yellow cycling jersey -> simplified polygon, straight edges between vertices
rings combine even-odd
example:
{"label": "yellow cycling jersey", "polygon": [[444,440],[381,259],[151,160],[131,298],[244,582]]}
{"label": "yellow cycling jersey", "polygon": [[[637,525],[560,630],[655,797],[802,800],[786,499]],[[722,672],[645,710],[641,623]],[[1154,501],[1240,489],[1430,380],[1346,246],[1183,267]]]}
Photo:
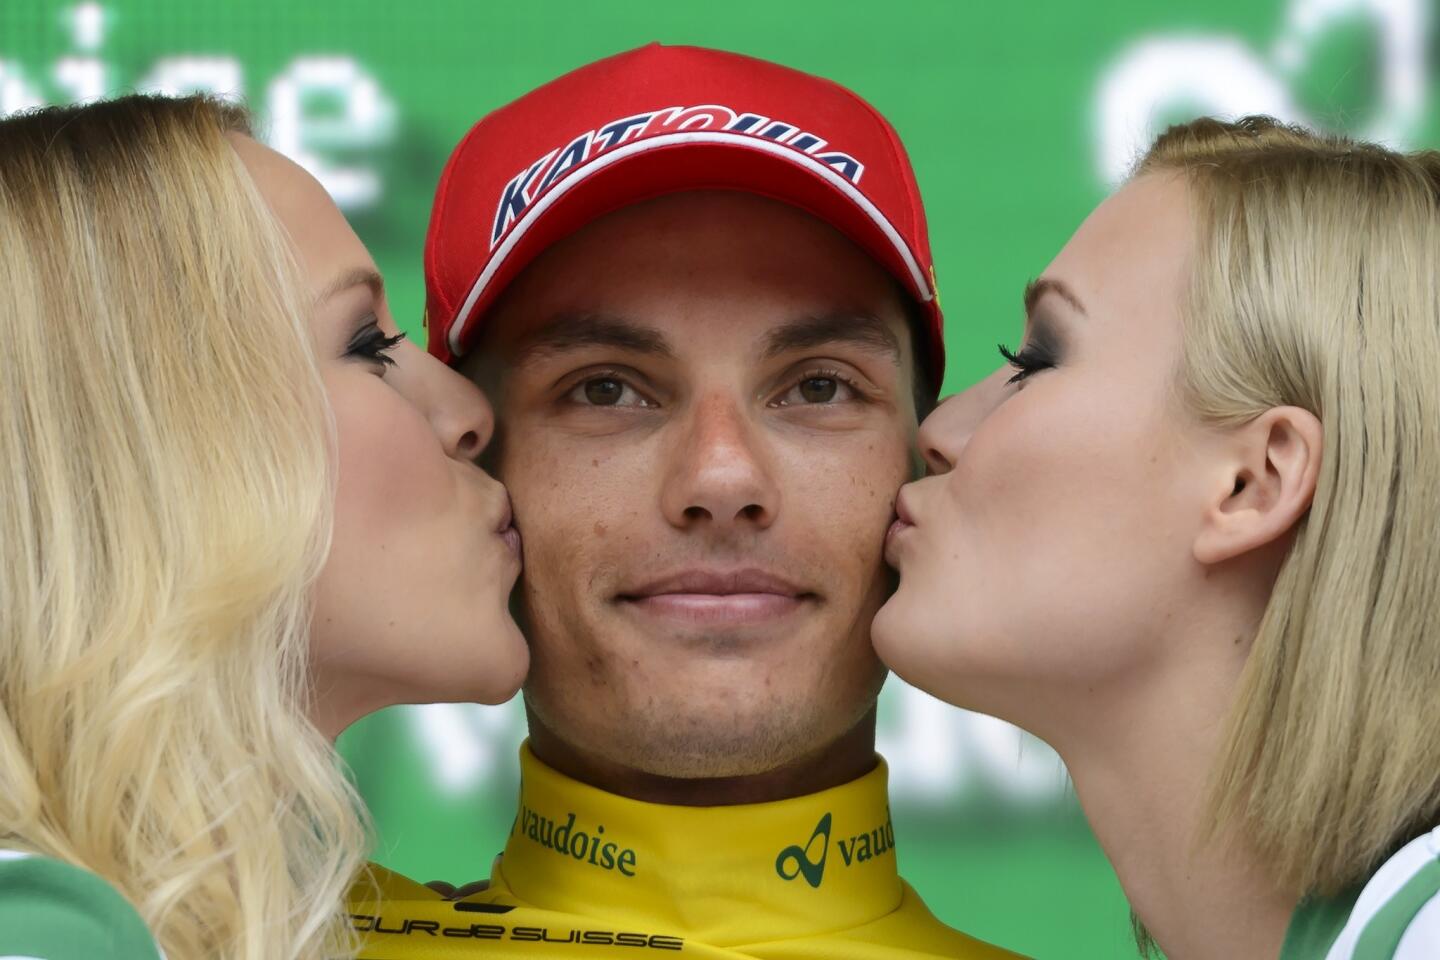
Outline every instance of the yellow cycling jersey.
{"label": "yellow cycling jersey", "polygon": [[487,890],[450,901],[399,875],[376,867],[374,884],[358,884],[350,902],[352,921],[363,936],[362,960],[434,960],[478,957],[641,958],[688,957],[697,960],[916,960],[939,957],[984,960],[1016,957],[941,924],[898,874],[884,763],[856,781],[815,794],[771,803],[714,807],[675,807],[629,800],[580,783],[547,767],[522,746],[519,809],[502,857],[497,858]]}

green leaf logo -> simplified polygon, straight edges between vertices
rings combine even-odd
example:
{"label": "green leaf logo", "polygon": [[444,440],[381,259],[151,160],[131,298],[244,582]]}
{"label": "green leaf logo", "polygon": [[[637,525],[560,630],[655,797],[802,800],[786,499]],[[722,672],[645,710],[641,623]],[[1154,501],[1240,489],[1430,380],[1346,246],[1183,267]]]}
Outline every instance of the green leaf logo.
{"label": "green leaf logo", "polygon": [[[776,871],[781,878],[788,881],[802,875],[812,888],[818,888],[822,881],[828,852],[832,820],[832,814],[827,812],[819,821],[805,846],[791,845],[782,850],[776,861]],[[818,861],[814,859],[812,851],[818,839],[820,845]]]}

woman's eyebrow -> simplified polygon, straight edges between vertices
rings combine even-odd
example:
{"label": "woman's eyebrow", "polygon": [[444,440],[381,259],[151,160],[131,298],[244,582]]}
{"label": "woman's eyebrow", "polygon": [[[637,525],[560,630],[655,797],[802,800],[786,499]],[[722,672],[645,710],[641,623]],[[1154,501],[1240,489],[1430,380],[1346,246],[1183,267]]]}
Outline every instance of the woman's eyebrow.
{"label": "woman's eyebrow", "polygon": [[1055,294],[1065,301],[1082,316],[1088,316],[1086,309],[1078,297],[1069,286],[1059,279],[1048,277],[1041,277],[1030,281],[1026,286],[1022,297],[1027,318],[1031,317],[1039,300],[1047,294]]}
{"label": "woman's eyebrow", "polygon": [[340,273],[326,286],[316,298],[315,302],[318,305],[344,291],[358,285],[368,286],[377,301],[382,301],[385,295],[383,278],[375,269],[368,267],[357,267]]}

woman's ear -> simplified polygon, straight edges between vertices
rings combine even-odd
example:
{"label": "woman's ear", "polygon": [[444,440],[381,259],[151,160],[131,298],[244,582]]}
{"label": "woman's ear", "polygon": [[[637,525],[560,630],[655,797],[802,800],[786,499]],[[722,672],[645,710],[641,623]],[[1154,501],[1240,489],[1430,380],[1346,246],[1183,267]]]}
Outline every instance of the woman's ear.
{"label": "woman's ear", "polygon": [[1217,478],[1216,489],[1192,548],[1196,561],[1209,566],[1230,560],[1275,542],[1293,529],[1311,506],[1318,478],[1323,446],[1323,428],[1317,416],[1302,408],[1287,406],[1274,408],[1232,431],[1225,446],[1229,460]]}

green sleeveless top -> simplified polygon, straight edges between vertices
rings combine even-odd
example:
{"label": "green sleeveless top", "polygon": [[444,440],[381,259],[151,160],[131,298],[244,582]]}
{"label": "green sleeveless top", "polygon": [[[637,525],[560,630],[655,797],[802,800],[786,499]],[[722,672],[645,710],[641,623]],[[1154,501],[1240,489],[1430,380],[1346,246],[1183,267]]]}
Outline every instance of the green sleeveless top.
{"label": "green sleeveless top", "polygon": [[98,958],[132,960],[163,960],[163,955],[137,911],[107,882],[84,869],[47,857],[0,850],[0,958],[7,960],[94,960]]}

